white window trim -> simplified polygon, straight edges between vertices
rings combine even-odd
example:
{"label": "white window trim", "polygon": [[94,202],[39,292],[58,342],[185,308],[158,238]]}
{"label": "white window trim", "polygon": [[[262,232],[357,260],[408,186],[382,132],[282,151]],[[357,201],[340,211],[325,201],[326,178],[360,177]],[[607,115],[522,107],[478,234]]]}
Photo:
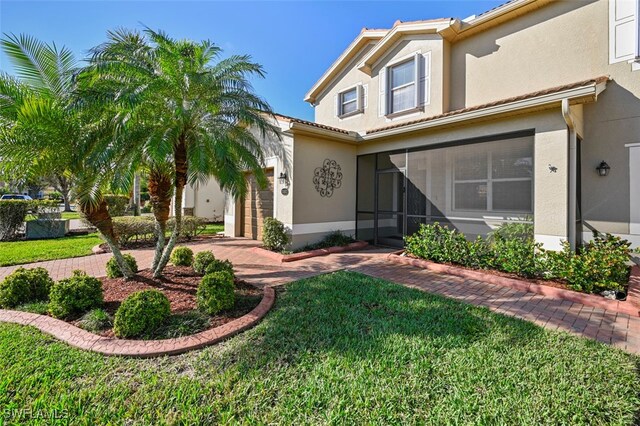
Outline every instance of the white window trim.
{"label": "white window trim", "polygon": [[[392,121],[399,116],[405,116],[423,111],[425,106],[430,105],[431,73],[431,50],[423,53],[421,49],[398,58],[386,65],[380,72],[385,73],[384,80],[385,80],[384,95],[385,100],[384,111],[384,115],[388,121]],[[415,91],[414,106],[398,111],[392,111],[392,99],[391,95],[392,91],[411,85],[415,84]],[[414,81],[392,89],[391,69],[409,61],[413,61],[414,65]],[[422,62],[424,62],[424,66],[420,67]]]}
{"label": "white window trim", "polygon": [[[367,91],[365,86],[359,81],[358,83],[344,88],[339,91],[336,96],[336,113],[338,118],[341,119],[347,118],[364,113],[366,106],[366,101]],[[354,111],[347,113],[343,113],[343,108],[345,103],[342,99],[344,94],[355,89],[356,91],[356,98],[346,103],[356,102],[356,108]]]}
{"label": "white window trim", "polygon": [[[448,181],[449,183],[447,193],[451,193],[450,204],[450,212],[457,212],[480,213],[493,213],[510,214],[529,215],[533,214],[534,200],[534,181],[533,177],[502,178],[492,178],[492,151],[487,151],[487,178],[483,179],[455,179],[455,155],[450,155],[448,163],[450,171]],[[531,197],[531,207],[530,211],[493,209],[493,191],[492,184],[495,182],[515,182],[517,181],[530,181],[532,186]],[[457,183],[485,183],[487,187],[487,204],[486,209],[478,209],[456,208],[455,203],[455,188]]]}

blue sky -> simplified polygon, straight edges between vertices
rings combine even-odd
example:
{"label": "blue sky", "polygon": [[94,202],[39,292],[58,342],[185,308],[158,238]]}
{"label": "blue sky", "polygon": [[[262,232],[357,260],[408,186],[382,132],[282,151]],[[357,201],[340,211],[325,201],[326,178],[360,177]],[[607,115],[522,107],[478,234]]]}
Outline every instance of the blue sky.
{"label": "blue sky", "polygon": [[[162,29],[175,38],[209,39],[222,47],[225,54],[248,53],[267,70],[267,79],[254,82],[255,90],[268,101],[277,112],[306,119],[313,120],[313,108],[303,101],[304,94],[357,35],[362,27],[375,28],[388,28],[398,19],[403,21],[447,17],[465,17],[483,12],[504,2],[504,0],[482,1],[477,0],[437,1],[252,1],[68,1],[20,1],[0,0],[0,33],[28,33],[42,40],[71,48],[79,57],[83,57],[87,49],[103,41],[107,30],[119,27],[140,28],[142,23],[154,29]],[[0,55],[0,70],[11,72],[12,68],[4,55]]]}

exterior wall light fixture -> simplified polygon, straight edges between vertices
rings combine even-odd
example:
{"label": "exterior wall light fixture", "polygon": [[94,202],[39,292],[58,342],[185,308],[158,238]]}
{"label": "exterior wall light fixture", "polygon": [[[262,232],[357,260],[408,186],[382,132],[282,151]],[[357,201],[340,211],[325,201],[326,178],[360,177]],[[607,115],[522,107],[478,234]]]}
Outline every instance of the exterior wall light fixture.
{"label": "exterior wall light fixture", "polygon": [[611,167],[603,160],[596,168],[598,175],[603,177],[608,175]]}

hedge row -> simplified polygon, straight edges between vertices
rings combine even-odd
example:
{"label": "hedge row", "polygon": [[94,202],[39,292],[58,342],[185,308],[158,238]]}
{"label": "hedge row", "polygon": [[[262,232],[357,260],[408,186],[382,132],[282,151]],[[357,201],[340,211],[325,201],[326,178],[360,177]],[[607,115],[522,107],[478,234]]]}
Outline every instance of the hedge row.
{"label": "hedge row", "polygon": [[529,278],[562,280],[573,290],[589,293],[597,293],[607,290],[622,290],[629,278],[630,243],[616,236],[595,234],[592,241],[573,252],[567,242],[561,251],[557,252],[543,249],[541,244],[535,242],[533,235],[533,226],[528,224],[514,223],[504,225],[485,239],[479,237],[471,242],[461,233],[436,223],[430,225],[422,225],[418,232],[405,238],[407,253],[416,257],[442,263],[451,263],[477,269],[493,269]]}

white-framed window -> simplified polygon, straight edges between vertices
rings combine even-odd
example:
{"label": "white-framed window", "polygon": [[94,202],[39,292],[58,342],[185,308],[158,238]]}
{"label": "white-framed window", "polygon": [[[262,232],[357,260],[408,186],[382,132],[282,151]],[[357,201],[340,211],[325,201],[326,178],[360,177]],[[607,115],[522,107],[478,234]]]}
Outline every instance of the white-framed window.
{"label": "white-framed window", "polygon": [[336,101],[337,100],[336,110],[338,117],[346,117],[364,112],[364,99],[365,93],[362,85],[359,84],[355,86],[338,93]]}
{"label": "white-framed window", "polygon": [[412,58],[404,62],[390,67],[388,72],[389,76],[389,113],[393,114],[417,108],[417,95],[416,97],[418,79],[416,70],[417,66],[415,58]]}
{"label": "white-framed window", "polygon": [[382,68],[379,74],[380,96],[379,103],[380,107],[379,116],[393,116],[416,111],[429,104],[430,100],[430,72],[431,52],[424,53],[417,52],[407,57],[401,58],[397,61]]}
{"label": "white-framed window", "polygon": [[452,210],[467,211],[496,212],[514,212],[529,213],[533,211],[533,148],[531,144],[514,146],[506,146],[502,144],[487,150],[481,146],[467,146],[455,152],[452,161],[453,177],[452,188]]}
{"label": "white-framed window", "polygon": [[640,45],[639,41],[640,33],[639,29],[640,23],[638,17],[640,4],[640,0],[609,0],[609,64],[625,61],[632,61],[637,60],[640,56]]}

